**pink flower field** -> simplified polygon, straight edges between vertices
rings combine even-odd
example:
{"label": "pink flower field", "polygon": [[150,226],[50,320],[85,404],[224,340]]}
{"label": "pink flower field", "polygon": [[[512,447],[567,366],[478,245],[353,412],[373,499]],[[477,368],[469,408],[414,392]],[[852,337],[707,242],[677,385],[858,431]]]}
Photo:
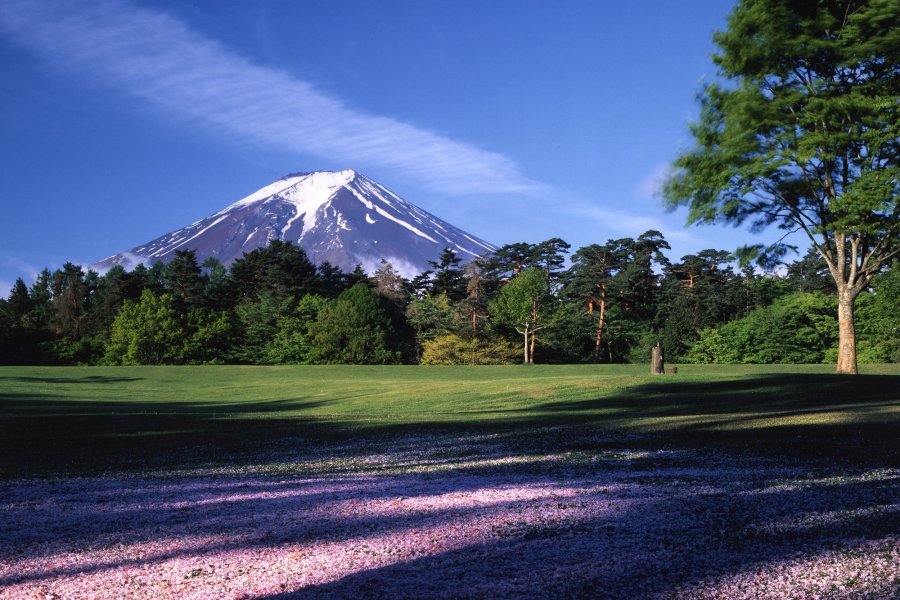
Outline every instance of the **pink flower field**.
{"label": "pink flower field", "polygon": [[94,476],[0,481],[0,598],[159,598],[404,597],[505,598],[531,597],[654,598],[900,598],[900,471],[884,468],[840,467],[669,449],[637,450],[609,439],[561,453],[527,449],[527,442],[493,434],[435,434],[427,436],[393,436],[292,451],[290,447],[231,466],[112,472]]}

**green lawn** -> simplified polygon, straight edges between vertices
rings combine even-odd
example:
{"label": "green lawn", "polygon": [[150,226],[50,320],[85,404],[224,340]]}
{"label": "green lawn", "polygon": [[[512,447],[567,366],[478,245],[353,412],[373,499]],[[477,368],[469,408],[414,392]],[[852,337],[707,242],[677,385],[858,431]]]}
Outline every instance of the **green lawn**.
{"label": "green lawn", "polygon": [[650,376],[646,365],[572,366],[522,367],[369,367],[347,366],[249,367],[240,366],[67,368],[31,367],[0,367],[0,470],[6,476],[178,463],[234,461],[278,442],[326,444],[352,437],[375,436],[382,440],[397,432],[460,429],[499,432],[519,436],[523,443],[571,447],[602,434],[632,439],[635,444],[711,446],[728,449],[861,462],[897,463],[900,434],[900,365],[865,365],[859,377],[835,376],[830,365],[776,366],[680,366],[678,375]]}

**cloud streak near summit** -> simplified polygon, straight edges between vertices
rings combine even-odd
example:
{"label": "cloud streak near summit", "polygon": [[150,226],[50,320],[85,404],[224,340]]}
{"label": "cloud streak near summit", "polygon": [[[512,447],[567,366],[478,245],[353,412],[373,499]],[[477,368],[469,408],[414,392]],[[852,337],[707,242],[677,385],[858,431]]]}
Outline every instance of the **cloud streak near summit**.
{"label": "cloud streak near summit", "polygon": [[313,155],[339,163],[393,169],[430,190],[451,194],[530,193],[544,186],[527,178],[510,158],[430,132],[391,117],[369,114],[351,107],[311,84],[275,68],[259,65],[190,28],[186,23],[165,13],[116,0],[60,1],[8,0],[0,11],[0,33],[62,68],[85,75],[182,118],[196,119],[227,137],[302,154]]}

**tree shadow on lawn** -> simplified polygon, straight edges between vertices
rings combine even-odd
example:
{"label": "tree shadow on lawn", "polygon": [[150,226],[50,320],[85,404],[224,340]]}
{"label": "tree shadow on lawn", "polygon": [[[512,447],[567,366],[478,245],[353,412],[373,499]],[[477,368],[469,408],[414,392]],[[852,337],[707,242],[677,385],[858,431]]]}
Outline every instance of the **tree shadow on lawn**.
{"label": "tree shadow on lawn", "polygon": [[[378,474],[376,466],[356,477],[274,477],[264,471],[198,476],[69,479],[50,482],[0,483],[6,524],[0,530],[1,558],[10,568],[0,580],[0,587],[52,584],[60,578],[102,576],[122,567],[144,570],[176,558],[185,571],[171,574],[185,580],[195,569],[219,568],[224,553],[230,565],[268,561],[270,551],[276,564],[292,551],[315,554],[339,567],[326,582],[300,590],[301,566],[283,576],[284,591],[349,597],[370,595],[415,596],[639,596],[671,590],[702,577],[725,576],[805,554],[815,555],[839,545],[896,535],[898,492],[897,473],[843,470],[841,478],[809,475],[799,469],[774,468],[767,462],[726,459],[710,465],[697,456],[684,461],[664,451],[654,458],[655,468],[640,475],[629,460],[571,467],[557,457],[543,456],[528,470],[467,467],[468,457],[447,460],[439,473]],[[459,543],[430,553],[425,545],[428,539],[457,536]],[[346,567],[340,561],[367,556],[374,557],[374,566]],[[149,549],[130,559],[125,552],[132,545]],[[510,488],[534,494],[512,498],[502,493]],[[516,452],[508,449],[497,458],[516,458]],[[76,560],[52,560],[65,552]],[[217,540],[190,546],[190,539]],[[468,539],[467,530],[484,533]],[[449,448],[453,439],[438,439]],[[111,573],[117,583],[125,576]]]}
{"label": "tree shadow on lawn", "polygon": [[[537,403],[525,409],[488,408],[483,412],[452,412],[400,415],[394,423],[376,413],[321,415],[321,408],[340,405],[340,398],[317,400],[302,397],[246,402],[125,401],[121,400],[85,401],[47,395],[0,393],[0,477],[32,476],[54,471],[75,474],[121,468],[136,469],[203,464],[230,466],[259,463],[260,453],[272,448],[300,453],[310,445],[328,446],[367,436],[389,445],[393,436],[471,432],[503,436],[540,451],[562,452],[620,446],[625,439],[631,447],[661,448],[680,447],[721,450],[807,460],[885,466],[900,465],[900,376],[773,375],[709,382],[671,378],[629,387],[591,400]],[[413,382],[409,390],[412,398],[417,392]]]}
{"label": "tree shadow on lawn", "polygon": [[572,412],[602,409],[618,409],[637,416],[654,418],[681,415],[688,411],[699,411],[705,414],[722,414],[754,412],[828,410],[832,407],[840,407],[878,403],[900,405],[900,375],[862,375],[854,376],[811,374],[772,374],[713,381],[678,380],[678,376],[660,376],[659,380],[629,387],[612,395],[584,401],[566,402],[548,402],[536,406],[535,410],[549,412],[567,411]]}
{"label": "tree shadow on lawn", "polygon": [[532,420],[597,426],[647,436],[658,443],[692,447],[703,447],[806,459],[834,460],[889,465],[900,464],[900,388],[900,377],[879,375],[857,377],[790,374],[774,374],[723,381],[663,381],[634,386],[611,395],[585,401],[544,403],[528,409]]}
{"label": "tree shadow on lawn", "polygon": [[5,380],[27,383],[66,384],[95,384],[99,383],[106,384],[141,381],[145,379],[141,377],[117,377],[94,375],[89,376],[77,377],[46,377],[24,376],[0,376],[0,381]]}
{"label": "tree shadow on lawn", "polygon": [[[303,416],[301,412],[325,405],[327,401],[285,399],[253,402],[135,402],[112,400],[95,401],[73,400],[46,394],[7,394],[0,395],[0,477],[37,476],[56,473],[71,475],[86,474],[113,469],[130,469],[143,470],[157,466],[208,463],[228,464],[265,449],[275,439],[290,437],[296,442],[318,431],[316,418]],[[298,413],[290,418],[267,418],[265,415],[283,413],[287,410]]]}

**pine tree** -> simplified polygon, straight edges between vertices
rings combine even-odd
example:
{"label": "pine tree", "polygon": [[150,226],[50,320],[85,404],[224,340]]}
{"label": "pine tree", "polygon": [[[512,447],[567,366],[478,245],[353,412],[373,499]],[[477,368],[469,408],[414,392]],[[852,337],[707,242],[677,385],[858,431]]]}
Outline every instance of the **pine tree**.
{"label": "pine tree", "polygon": [[566,255],[571,247],[571,245],[560,238],[555,237],[538,244],[533,248],[532,255],[532,262],[537,266],[543,269],[549,283],[555,283],[559,280],[564,271],[563,267],[565,262]]}
{"label": "pine tree", "polygon": [[316,268],[309,260],[304,250],[290,242],[283,242],[279,240],[272,240],[267,247],[257,249],[243,256],[232,264],[230,273],[234,298],[251,299],[263,293],[270,293],[282,298],[287,297],[298,298],[307,293],[314,293],[316,289]]}
{"label": "pine tree", "polygon": [[432,271],[430,283],[430,294],[435,297],[444,293],[452,303],[462,299],[466,296],[466,284],[463,271],[460,267],[461,261],[454,250],[448,247],[443,250],[437,261],[428,261]]}
{"label": "pine tree", "polygon": [[608,311],[613,301],[621,296],[620,281],[615,278],[626,266],[634,244],[631,238],[619,240],[609,240],[605,245],[593,244],[579,249],[573,254],[569,280],[564,292],[568,297],[576,300],[595,321],[595,329],[593,358],[595,362],[599,362],[604,341],[604,334],[608,325]]}
{"label": "pine tree", "polygon": [[172,295],[177,312],[185,318],[189,310],[201,307],[204,303],[204,279],[202,275],[202,270],[196,259],[196,254],[194,250],[176,250],[175,255],[166,266],[164,274],[164,280],[167,292]]}

